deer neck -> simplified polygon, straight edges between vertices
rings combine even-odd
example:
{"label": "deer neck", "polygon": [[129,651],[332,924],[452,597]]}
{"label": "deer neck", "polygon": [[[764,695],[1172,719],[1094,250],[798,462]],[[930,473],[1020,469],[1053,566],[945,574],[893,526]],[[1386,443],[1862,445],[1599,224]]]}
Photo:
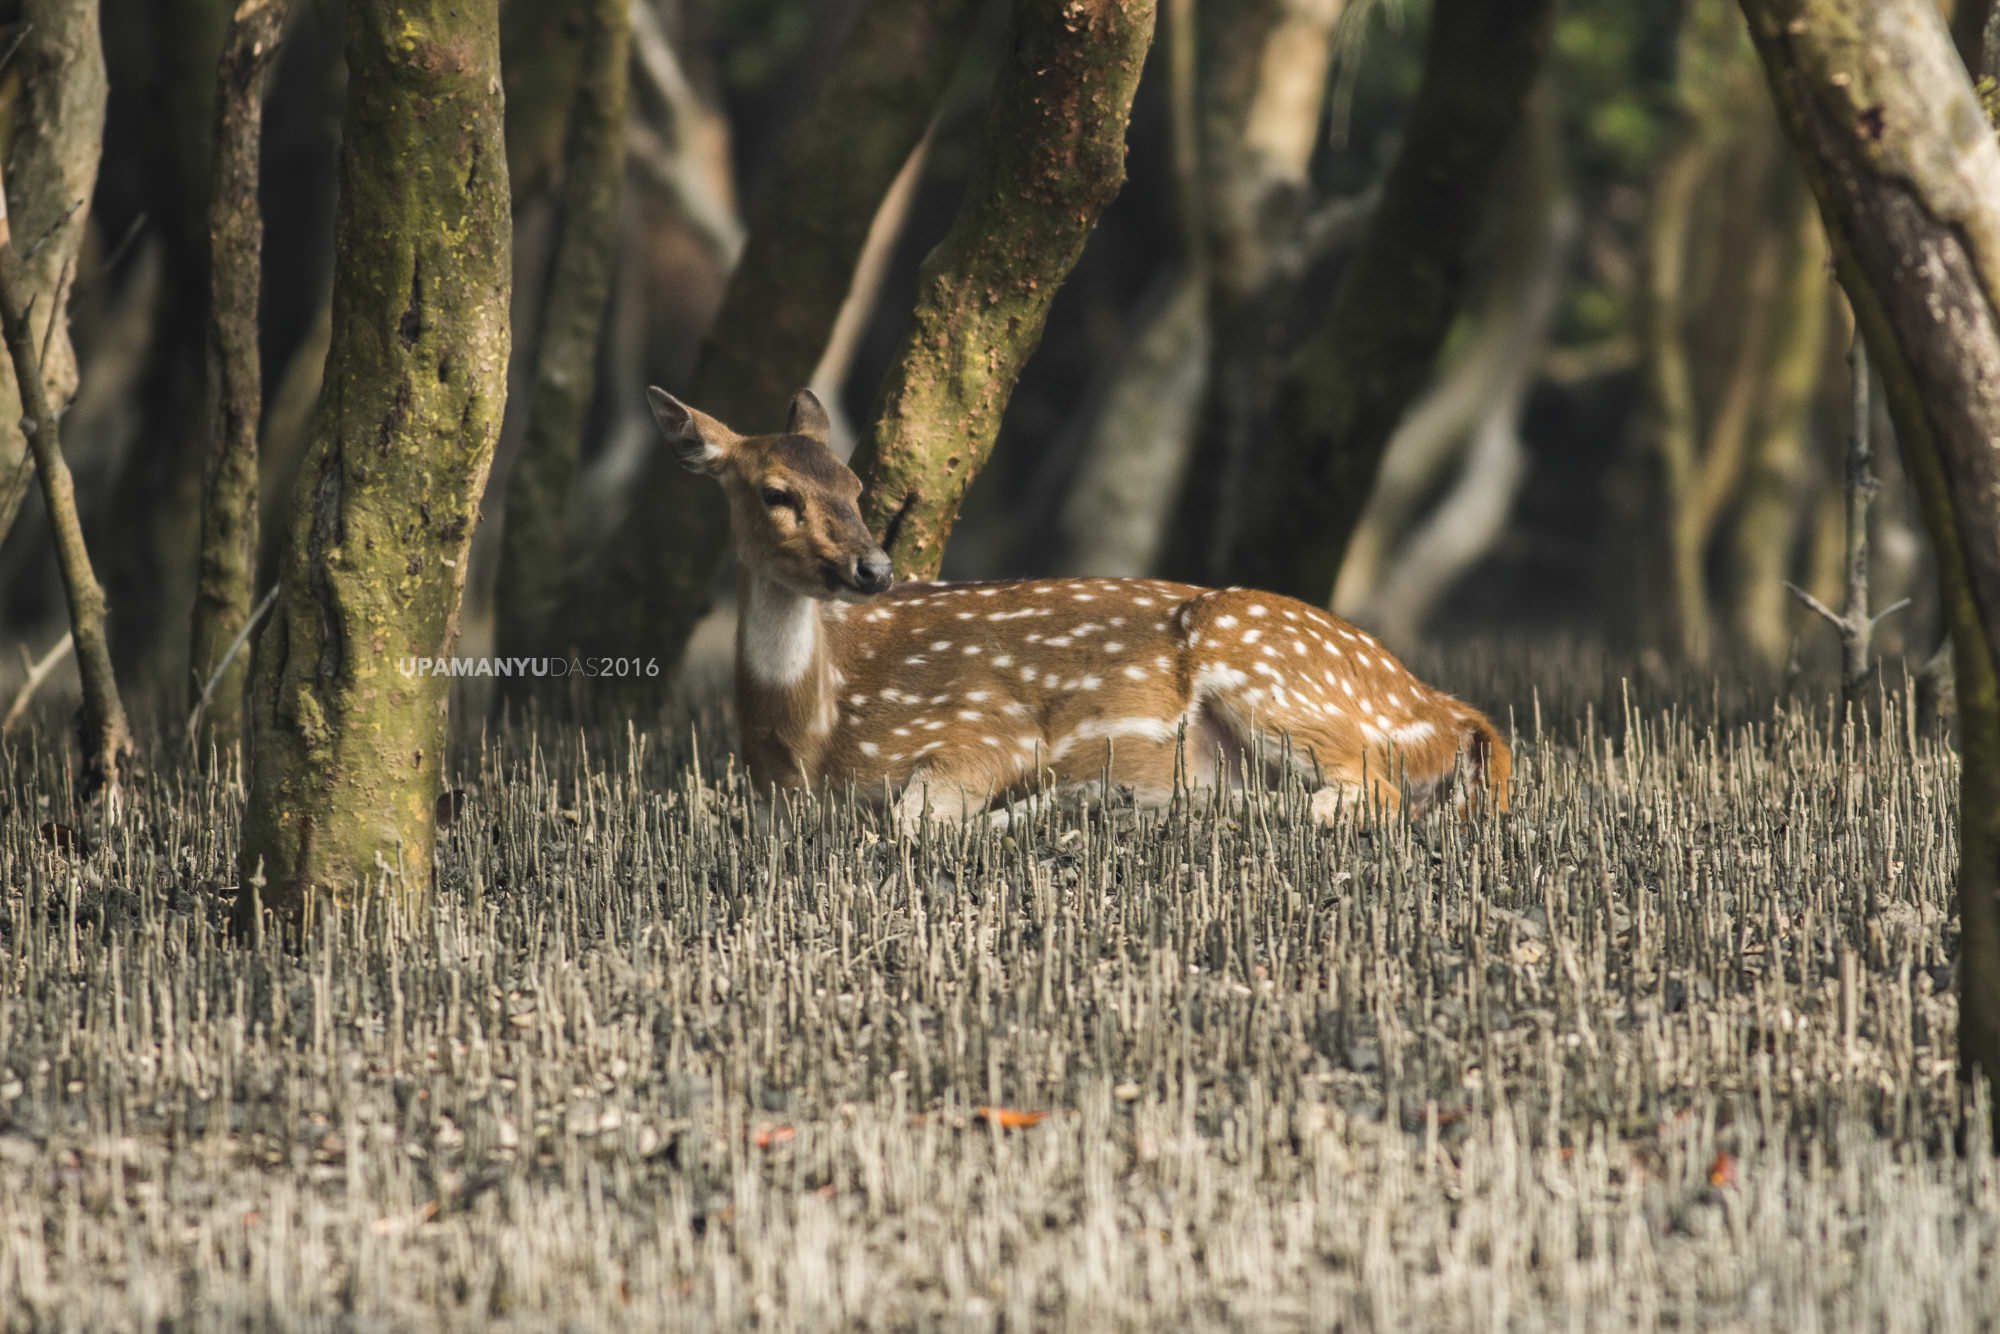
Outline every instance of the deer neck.
{"label": "deer neck", "polygon": [[818,778],[819,759],[836,717],[837,671],[829,653],[829,635],[822,602],[797,593],[746,570],[739,570],[736,684],[740,720],[751,774],[759,784],[808,785]]}

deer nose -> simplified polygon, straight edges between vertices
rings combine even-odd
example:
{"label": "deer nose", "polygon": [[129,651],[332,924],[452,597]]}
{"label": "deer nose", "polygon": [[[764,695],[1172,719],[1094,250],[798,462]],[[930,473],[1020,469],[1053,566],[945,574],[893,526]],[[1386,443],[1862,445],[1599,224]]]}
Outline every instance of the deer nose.
{"label": "deer nose", "polygon": [[872,594],[886,591],[894,581],[893,565],[884,552],[878,548],[870,551],[857,562],[857,585],[861,591]]}

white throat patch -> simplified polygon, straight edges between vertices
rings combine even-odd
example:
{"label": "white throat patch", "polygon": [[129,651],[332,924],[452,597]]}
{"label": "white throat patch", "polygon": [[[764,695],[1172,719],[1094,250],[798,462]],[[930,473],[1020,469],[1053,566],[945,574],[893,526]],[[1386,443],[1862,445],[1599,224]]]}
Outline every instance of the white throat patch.
{"label": "white throat patch", "polygon": [[785,686],[797,683],[811,667],[818,645],[818,609],[814,600],[761,579],[748,580],[746,601],[740,612],[738,651],[740,663],[753,681],[769,686]]}

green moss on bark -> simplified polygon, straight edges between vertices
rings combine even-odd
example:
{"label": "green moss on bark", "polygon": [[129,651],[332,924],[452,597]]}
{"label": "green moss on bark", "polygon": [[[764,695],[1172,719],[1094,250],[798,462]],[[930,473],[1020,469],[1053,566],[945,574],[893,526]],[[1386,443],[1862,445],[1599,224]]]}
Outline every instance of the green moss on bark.
{"label": "green moss on bark", "polygon": [[1021,369],[1037,346],[1054,294],[1077,260],[1096,220],[1123,184],[1126,126],[1156,17],[1152,0],[1017,0],[1013,49],[994,89],[983,152],[949,232],[924,262],[910,328],[887,377],[874,431],[854,460],[864,483],[863,513],[905,578],[934,576],[967,488],[987,459]]}
{"label": "green moss on bark", "polygon": [[[454,644],[469,544],[503,411],[509,340],[510,221],[498,61],[496,0],[397,0],[347,9],[349,87],[343,147],[332,346],[281,557],[279,601],[259,637],[252,696],[252,780],[241,861],[246,890],[261,871],[263,904],[296,923],[308,922],[315,903],[386,889],[399,909],[414,914],[428,895],[448,698],[445,678],[405,673],[399,663],[444,654]],[[239,902],[239,925],[255,910],[248,893]]]}

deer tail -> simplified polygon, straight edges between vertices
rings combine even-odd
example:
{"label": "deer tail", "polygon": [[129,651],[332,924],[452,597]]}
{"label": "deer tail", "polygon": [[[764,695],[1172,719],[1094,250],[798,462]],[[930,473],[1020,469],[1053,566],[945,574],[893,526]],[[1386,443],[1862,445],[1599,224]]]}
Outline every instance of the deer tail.
{"label": "deer tail", "polygon": [[1469,771],[1463,790],[1470,801],[1490,799],[1495,810],[1505,811],[1508,807],[1512,763],[1510,749],[1492,722],[1480,712],[1469,710],[1461,718],[1460,756]]}

